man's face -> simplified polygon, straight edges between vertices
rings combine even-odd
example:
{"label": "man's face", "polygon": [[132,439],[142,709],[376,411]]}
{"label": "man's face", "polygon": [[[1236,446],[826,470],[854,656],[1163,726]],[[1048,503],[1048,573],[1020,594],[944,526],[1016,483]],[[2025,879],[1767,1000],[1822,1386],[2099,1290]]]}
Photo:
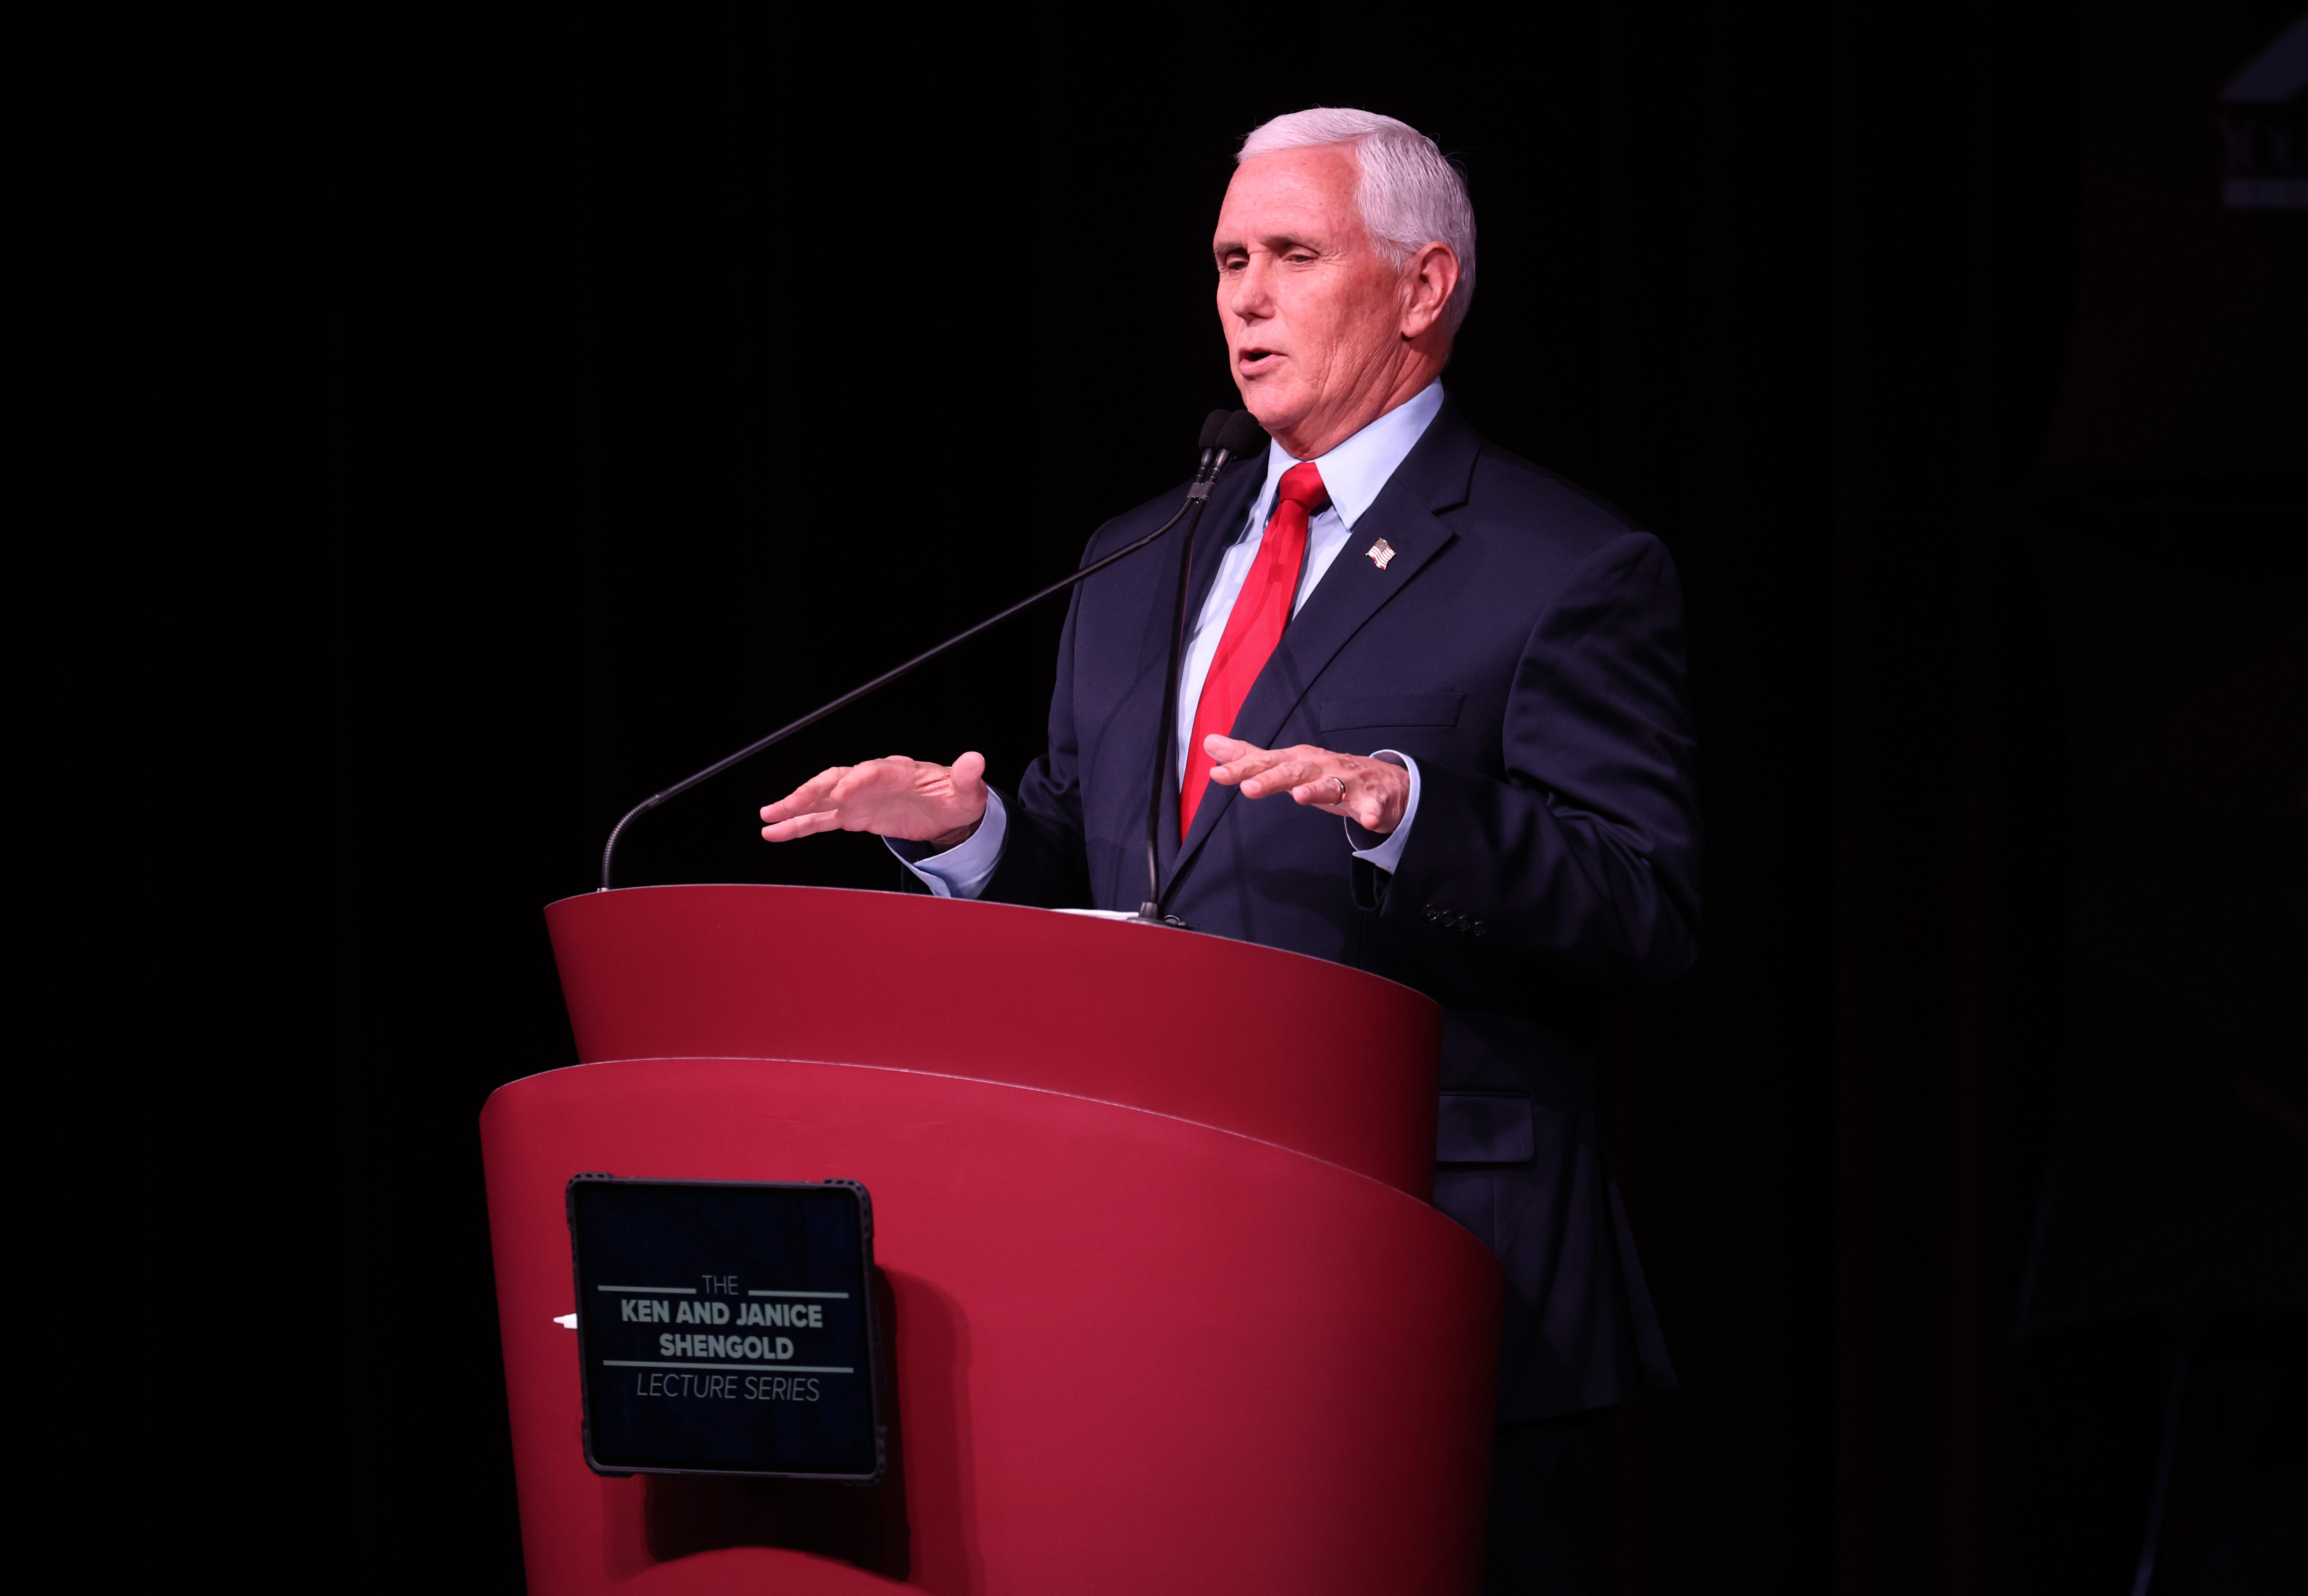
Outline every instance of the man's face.
{"label": "man's face", "polygon": [[1292,452],[1319,453],[1373,417],[1396,383],[1406,358],[1402,277],[1373,247],[1354,205],[1358,167],[1350,149],[1337,146],[1274,152],[1240,164],[1229,184],[1212,241],[1219,273],[1217,301],[1236,382],[1247,409]]}

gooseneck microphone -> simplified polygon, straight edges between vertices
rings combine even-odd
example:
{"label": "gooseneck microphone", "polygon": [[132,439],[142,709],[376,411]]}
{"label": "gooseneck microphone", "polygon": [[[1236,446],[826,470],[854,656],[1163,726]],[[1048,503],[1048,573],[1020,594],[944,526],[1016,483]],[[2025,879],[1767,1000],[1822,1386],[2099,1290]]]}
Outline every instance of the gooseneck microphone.
{"label": "gooseneck microphone", "polygon": [[[1173,770],[1181,670],[1193,586],[1193,527],[1185,535],[1161,710],[1157,726],[1153,762],[1154,778],[1149,798],[1146,835],[1149,893],[1135,918],[1152,924],[1167,922],[1159,865],[1159,831],[1165,795],[1176,788],[1184,774]],[[1229,459],[1245,459],[1266,446],[1269,436],[1250,412],[1240,410],[1232,413],[1212,412],[1211,423],[1226,417],[1215,441],[1217,465],[1210,469],[1212,481]],[[1205,424],[1205,459],[1211,458],[1210,423]]]}
{"label": "gooseneck microphone", "polygon": [[[1184,505],[1160,528],[993,615],[646,799],[624,814],[612,829],[602,851],[600,890],[611,889],[616,850],[625,829],[642,815],[874,692],[999,623],[1074,586],[1163,537],[1184,521],[1189,522],[1189,537],[1217,479],[1229,460],[1244,451],[1252,434],[1262,445],[1266,435],[1244,412],[1214,411],[1207,417],[1201,433],[1201,459]],[[1175,717],[1176,645],[1175,641],[1166,716]]]}

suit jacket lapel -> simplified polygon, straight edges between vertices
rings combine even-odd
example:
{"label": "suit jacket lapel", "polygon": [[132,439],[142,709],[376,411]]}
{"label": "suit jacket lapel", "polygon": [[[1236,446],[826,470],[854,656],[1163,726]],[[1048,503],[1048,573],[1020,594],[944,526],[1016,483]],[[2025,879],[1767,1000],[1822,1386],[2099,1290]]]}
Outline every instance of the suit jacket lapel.
{"label": "suit jacket lapel", "polygon": [[[1436,512],[1464,502],[1480,440],[1448,402],[1355,528],[1347,544],[1289,624],[1237,714],[1233,735],[1262,747],[1271,747],[1276,735],[1339,649],[1453,537]],[[1198,807],[1193,826],[1163,873],[1166,895],[1238,799],[1236,788],[1214,785]],[[1382,570],[1365,553],[1382,537],[1395,551]],[[1167,831],[1176,834],[1175,798]]]}
{"label": "suit jacket lapel", "polygon": [[[1193,536],[1188,615],[1198,614],[1212,587],[1225,552],[1234,540],[1265,476],[1265,457],[1262,452],[1228,468],[1214,489]],[[1167,540],[1157,601],[1141,647],[1142,679],[1152,683],[1142,713],[1133,705],[1132,718],[1150,726],[1159,715],[1163,680],[1167,665],[1180,571],[1190,545],[1185,539],[1174,537]],[[1176,772],[1166,772],[1163,777],[1163,809],[1158,833],[1158,865],[1166,880],[1177,857],[1179,796]]]}
{"label": "suit jacket lapel", "polygon": [[[1253,497],[1264,484],[1266,458],[1262,452],[1230,468],[1216,486],[1193,540],[1193,561],[1188,613],[1191,619],[1207,600],[1226,552],[1237,536],[1251,509]],[[1175,596],[1175,584],[1165,590]]]}

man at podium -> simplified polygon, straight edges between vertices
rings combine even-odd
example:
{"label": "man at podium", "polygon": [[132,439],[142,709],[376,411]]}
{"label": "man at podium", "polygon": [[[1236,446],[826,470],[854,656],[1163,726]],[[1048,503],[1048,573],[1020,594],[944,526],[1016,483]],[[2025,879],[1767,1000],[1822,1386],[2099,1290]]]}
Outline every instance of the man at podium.
{"label": "man at podium", "polygon": [[[1167,600],[1142,555],[1079,587],[1062,638],[1046,753],[1004,794],[973,752],[945,767],[899,757],[827,770],[760,812],[772,843],[838,828],[880,834],[932,893],[1033,905],[1132,910],[1149,896],[1144,835],[1150,787],[1161,782],[1158,902],[1187,926],[1341,962],[1424,990],[1445,1008],[1435,1203],[1491,1246],[1508,1275],[1486,1590],[1590,1590],[1604,1527],[1605,1439],[1614,1407],[1675,1379],[1604,1154],[1593,1087],[1592,1031],[1602,995],[1675,979],[1698,951],[1700,849],[1677,583],[1665,548],[1604,503],[1480,438],[1440,382],[1475,287],[1475,220],[1461,176],[1429,140],[1399,120],[1321,107],[1275,118],[1244,141],[1212,236],[1217,307],[1238,390],[1271,444],[1220,477],[1192,558],[1187,633],[1167,769],[1152,768],[1169,648]],[[1238,1051],[1245,1069],[1292,1025],[1288,1013],[1211,1013],[1208,1045]],[[1176,493],[1110,520],[1089,542],[1091,560],[1162,524]]]}

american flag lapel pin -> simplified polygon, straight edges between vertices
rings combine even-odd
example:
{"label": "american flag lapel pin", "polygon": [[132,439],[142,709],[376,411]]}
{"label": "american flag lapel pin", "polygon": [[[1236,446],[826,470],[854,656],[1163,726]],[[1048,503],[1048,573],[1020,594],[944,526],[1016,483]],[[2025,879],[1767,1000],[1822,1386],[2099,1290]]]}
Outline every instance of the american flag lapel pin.
{"label": "american flag lapel pin", "polygon": [[1380,537],[1366,552],[1366,557],[1372,561],[1376,568],[1383,571],[1396,553],[1385,539]]}

